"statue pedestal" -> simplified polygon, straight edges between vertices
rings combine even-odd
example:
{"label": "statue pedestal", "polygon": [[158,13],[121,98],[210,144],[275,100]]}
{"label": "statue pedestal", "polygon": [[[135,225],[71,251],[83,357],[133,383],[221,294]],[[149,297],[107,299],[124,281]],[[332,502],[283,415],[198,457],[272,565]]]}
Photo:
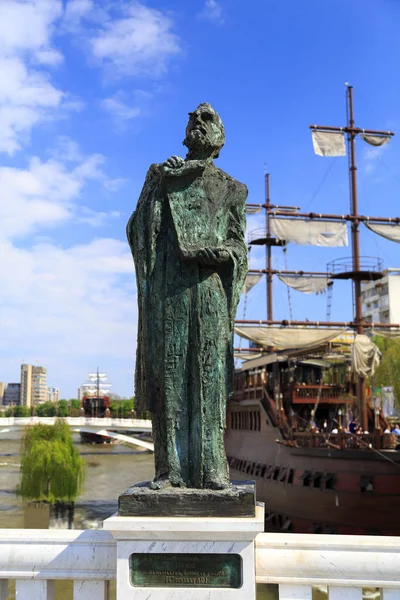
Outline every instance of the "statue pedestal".
{"label": "statue pedestal", "polygon": [[111,532],[117,543],[117,600],[126,600],[131,597],[137,600],[254,600],[256,596],[255,574],[255,537],[264,530],[264,504],[257,503],[255,517],[147,517],[113,516],[104,521],[103,528]]}

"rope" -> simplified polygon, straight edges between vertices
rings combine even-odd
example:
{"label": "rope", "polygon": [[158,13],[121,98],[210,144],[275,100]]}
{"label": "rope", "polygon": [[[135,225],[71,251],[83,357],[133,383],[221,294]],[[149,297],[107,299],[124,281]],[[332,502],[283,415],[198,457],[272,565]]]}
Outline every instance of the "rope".
{"label": "rope", "polygon": [[336,162],[337,158],[336,156],[332,162],[331,162],[324,175],[317,188],[304,210],[307,211],[307,210],[313,202],[326,180],[330,173],[330,172]]}
{"label": "rope", "polygon": [[[292,309],[291,297],[290,286],[286,286],[287,290],[288,300],[289,316],[290,320],[293,320]],[[284,260],[285,264],[285,270],[288,270],[287,257],[287,248],[283,247]]]}

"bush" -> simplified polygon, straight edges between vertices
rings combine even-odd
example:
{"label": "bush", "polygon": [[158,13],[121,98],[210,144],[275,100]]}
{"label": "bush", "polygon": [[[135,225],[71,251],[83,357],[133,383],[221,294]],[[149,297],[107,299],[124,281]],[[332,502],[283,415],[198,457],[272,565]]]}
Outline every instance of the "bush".
{"label": "bush", "polygon": [[71,431],[67,424],[61,420],[57,420],[55,426],[39,424],[26,428],[22,441],[21,455],[20,483],[16,492],[25,499],[52,503],[57,502],[74,501],[82,491],[85,474],[85,463],[73,443]]}

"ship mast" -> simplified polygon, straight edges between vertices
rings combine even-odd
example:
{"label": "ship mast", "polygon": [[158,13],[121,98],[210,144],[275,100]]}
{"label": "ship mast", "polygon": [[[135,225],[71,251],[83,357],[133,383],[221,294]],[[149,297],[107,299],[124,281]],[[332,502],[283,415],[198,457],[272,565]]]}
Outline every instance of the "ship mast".
{"label": "ship mast", "polygon": [[[362,310],[361,282],[381,278],[382,274],[368,268],[368,265],[361,265],[359,229],[359,225],[364,222],[368,223],[383,224],[388,223],[400,225],[400,218],[375,217],[360,215],[358,211],[357,173],[355,139],[359,134],[367,136],[375,136],[389,138],[395,133],[387,131],[364,129],[355,126],[353,99],[353,87],[347,84],[346,95],[347,121],[346,127],[339,127],[316,125],[311,125],[310,129],[314,131],[341,134],[347,133],[349,153],[350,191],[350,213],[346,215],[335,214],[305,213],[299,212],[299,207],[292,207],[272,205],[270,201],[270,174],[265,175],[265,204],[247,204],[250,209],[264,208],[266,212],[266,232],[262,234],[257,230],[249,243],[257,245],[266,245],[266,269],[260,270],[250,270],[249,273],[267,274],[266,302],[267,308],[267,321],[235,320],[236,324],[250,325],[254,324],[263,325],[298,326],[351,327],[359,334],[363,334],[366,325],[363,319]],[[290,213],[291,218],[305,218],[311,220],[349,221],[351,225],[352,246],[351,271],[327,273],[307,271],[279,271],[273,269],[271,251],[273,246],[284,246],[287,242],[272,235],[270,217],[288,217]],[[355,302],[353,320],[349,322],[324,322],[273,320],[272,290],[273,275],[279,275],[318,276],[324,276],[334,279],[352,279]],[[357,395],[361,424],[365,432],[368,428],[368,409],[366,396],[365,379],[358,374],[357,387]],[[374,323],[374,329],[391,327],[400,328],[400,324]],[[326,154],[332,156],[336,154]]]}
{"label": "ship mast", "polygon": [[[361,133],[367,133],[373,135],[394,135],[390,132],[375,130],[366,130],[355,127],[353,99],[353,87],[347,84],[346,97],[348,118],[346,128],[316,125],[310,127],[314,130],[325,131],[340,133],[346,132],[348,137],[349,155],[350,187],[350,193],[352,245],[352,251],[353,271],[352,276],[355,304],[355,328],[358,334],[363,334],[364,330],[362,310],[361,282],[363,273],[360,267],[360,249],[359,226],[357,179],[357,174],[355,140],[356,136]],[[365,379],[358,375],[357,390],[357,396],[360,413],[361,424],[364,431],[368,430],[368,418],[366,396]]]}
{"label": "ship mast", "polygon": [[270,199],[270,174],[266,172],[265,177],[266,207],[266,241],[267,275],[267,287],[266,291],[267,307],[267,320],[273,320],[273,295],[272,288],[273,284],[272,263],[272,256],[270,224],[270,210],[271,206]]}

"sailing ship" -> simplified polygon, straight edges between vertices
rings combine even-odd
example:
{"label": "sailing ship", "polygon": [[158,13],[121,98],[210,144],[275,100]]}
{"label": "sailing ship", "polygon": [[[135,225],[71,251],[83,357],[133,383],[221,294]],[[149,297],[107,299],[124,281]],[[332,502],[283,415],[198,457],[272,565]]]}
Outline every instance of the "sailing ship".
{"label": "sailing ship", "polygon": [[[89,374],[88,380],[82,384],[80,389],[81,403],[81,415],[90,418],[103,418],[107,416],[111,416],[110,409],[110,402],[109,393],[113,384],[107,382],[108,378],[106,373],[102,372],[101,373],[97,367],[97,371]],[[110,439],[95,433],[81,432],[80,435],[82,443],[110,443]]]}
{"label": "sailing ship", "polygon": [[[235,373],[235,392],[227,411],[226,449],[232,479],[255,479],[258,500],[266,502],[265,530],[276,531],[353,534],[400,535],[400,455],[397,436],[387,433],[389,425],[378,399],[371,394],[370,381],[380,360],[380,353],[373,340],[373,335],[400,339],[400,324],[384,322],[373,323],[363,318],[362,283],[383,279],[382,260],[360,256],[360,228],[364,225],[376,234],[400,243],[400,217],[369,217],[359,214],[358,204],[355,141],[357,137],[377,147],[387,143],[394,134],[389,131],[365,130],[355,126],[353,110],[353,88],[347,84],[346,101],[348,118],[346,127],[310,126],[315,152],[322,156],[345,156],[347,138],[350,179],[350,214],[302,213],[298,207],[276,206],[270,200],[270,177],[266,174],[266,198],[264,204],[247,204],[247,211],[250,215],[265,209],[266,228],[249,235],[250,245],[266,246],[266,269],[249,271],[245,293],[264,275],[267,282],[267,320],[236,320],[235,333],[250,342],[249,348],[235,348],[236,354],[244,361]],[[273,279],[277,276],[288,286],[307,293],[329,292],[336,280],[352,281],[354,317],[348,322],[273,320]],[[348,245],[348,223],[351,227],[351,259],[334,261],[327,265],[327,272],[274,270],[272,262],[272,249],[292,243],[332,247]]]}

